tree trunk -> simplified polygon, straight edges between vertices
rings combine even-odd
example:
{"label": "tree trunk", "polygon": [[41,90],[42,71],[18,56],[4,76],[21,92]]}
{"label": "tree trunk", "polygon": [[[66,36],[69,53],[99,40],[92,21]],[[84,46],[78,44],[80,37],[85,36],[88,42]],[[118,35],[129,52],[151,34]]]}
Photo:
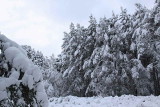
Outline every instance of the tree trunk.
{"label": "tree trunk", "polygon": [[154,66],[153,68],[153,75],[154,89],[154,95],[156,96],[160,95],[160,86],[158,77],[158,73],[156,69],[155,68]]}

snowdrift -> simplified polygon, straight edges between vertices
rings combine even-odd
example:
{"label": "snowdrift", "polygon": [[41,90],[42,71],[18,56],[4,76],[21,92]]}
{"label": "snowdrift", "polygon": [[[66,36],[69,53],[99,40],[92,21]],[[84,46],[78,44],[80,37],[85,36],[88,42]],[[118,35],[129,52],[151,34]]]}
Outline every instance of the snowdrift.
{"label": "snowdrift", "polygon": [[49,107],[160,107],[160,96],[138,96],[128,95],[124,95],[120,97],[115,96],[117,97],[77,97],[71,96],[56,98],[51,98],[50,101]]}

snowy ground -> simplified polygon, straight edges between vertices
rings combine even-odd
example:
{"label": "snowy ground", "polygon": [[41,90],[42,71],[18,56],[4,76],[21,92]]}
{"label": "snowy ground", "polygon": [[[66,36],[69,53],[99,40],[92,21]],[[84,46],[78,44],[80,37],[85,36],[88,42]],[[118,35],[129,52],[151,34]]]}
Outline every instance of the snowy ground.
{"label": "snowy ground", "polygon": [[147,97],[142,96],[138,96],[138,97],[130,95],[123,95],[125,96],[117,97],[92,97],[88,98],[80,97],[75,97],[71,96],[65,97],[55,98],[51,98],[50,101],[49,107],[160,107],[160,96],[157,97],[153,96],[145,96]]}

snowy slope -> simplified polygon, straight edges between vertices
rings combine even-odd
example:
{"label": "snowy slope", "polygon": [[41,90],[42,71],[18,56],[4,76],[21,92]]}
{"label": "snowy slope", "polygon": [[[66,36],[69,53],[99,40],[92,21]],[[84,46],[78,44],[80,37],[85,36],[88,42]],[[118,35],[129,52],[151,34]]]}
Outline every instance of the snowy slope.
{"label": "snowy slope", "polygon": [[75,97],[71,96],[56,98],[51,98],[50,101],[49,107],[160,107],[160,96],[140,96],[136,97],[138,96],[126,95],[124,95],[120,97],[115,96],[117,97],[92,97],[88,98],[80,97]]}

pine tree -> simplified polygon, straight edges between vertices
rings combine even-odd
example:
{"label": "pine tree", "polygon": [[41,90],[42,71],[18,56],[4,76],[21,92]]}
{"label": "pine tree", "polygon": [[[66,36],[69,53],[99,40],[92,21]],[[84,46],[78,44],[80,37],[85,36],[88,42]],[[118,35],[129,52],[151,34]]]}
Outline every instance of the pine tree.
{"label": "pine tree", "polygon": [[0,74],[0,87],[1,85],[0,92],[1,93],[0,100],[0,106],[8,106],[12,107],[19,106],[36,106],[43,107],[48,106],[48,99],[43,86],[43,82],[42,74],[39,68],[32,63],[27,57],[27,55],[25,51],[19,45],[12,41],[8,39],[8,38],[1,34],[0,37],[0,47],[1,51],[0,58],[1,59],[0,68],[1,73]]}
{"label": "pine tree", "polygon": [[156,4],[154,8],[150,10],[140,4],[136,4],[137,10],[133,15],[128,14],[126,9],[121,8],[121,12],[120,15],[116,15],[113,13],[112,17],[108,19],[104,18],[100,19],[98,24],[95,19],[91,14],[88,28],[81,27],[79,24],[75,28],[74,24],[71,24],[69,33],[65,33],[64,42],[62,46],[63,51],[58,59],[58,69],[63,75],[61,84],[65,87],[63,91],[63,95],[89,96],[95,96],[99,95],[104,96],[119,96],[124,94],[143,95],[148,95],[152,94],[159,95],[159,81],[160,57],[160,45],[159,40],[160,30],[159,26],[160,24],[159,1],[156,1]]}

